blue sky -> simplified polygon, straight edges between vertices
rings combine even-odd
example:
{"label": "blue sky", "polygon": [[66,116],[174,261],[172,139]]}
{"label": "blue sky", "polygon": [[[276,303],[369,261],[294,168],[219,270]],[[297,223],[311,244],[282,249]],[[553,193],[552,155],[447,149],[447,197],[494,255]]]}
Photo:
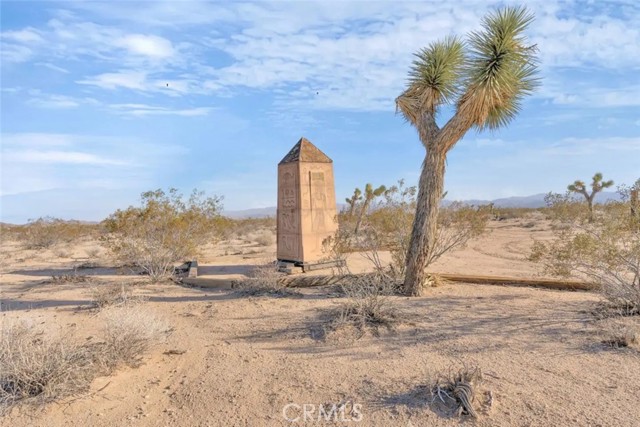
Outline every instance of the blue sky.
{"label": "blue sky", "polygon": [[[414,130],[395,113],[394,99],[402,90],[414,51],[447,34],[463,34],[478,28],[482,15],[505,2],[459,1],[454,8],[451,2],[296,2],[218,3],[174,0],[169,2],[1,1],[1,168],[0,196],[2,221],[21,222],[43,215],[94,220],[137,201],[141,191],[174,186],[187,192],[195,187],[224,197],[225,209],[234,210],[276,205],[276,164],[302,135],[308,138],[334,160],[337,197],[342,201],[356,186],[390,184],[401,178],[415,185],[424,153]],[[568,182],[600,172],[617,183],[632,183],[640,175],[640,8],[634,1],[526,2],[537,17],[527,33],[540,50],[542,85],[510,127],[493,133],[469,133],[449,154],[445,186],[451,199],[485,199],[563,190]]]}

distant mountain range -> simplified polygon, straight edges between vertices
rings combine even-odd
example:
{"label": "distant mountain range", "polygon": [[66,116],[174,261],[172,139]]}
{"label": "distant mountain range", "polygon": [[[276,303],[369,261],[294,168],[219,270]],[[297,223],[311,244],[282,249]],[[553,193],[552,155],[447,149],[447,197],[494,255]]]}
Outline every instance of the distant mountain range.
{"label": "distant mountain range", "polygon": [[[539,208],[545,206],[544,198],[547,193],[541,193],[528,196],[518,196],[488,200],[477,199],[463,200],[463,203],[471,205],[485,205],[493,202],[495,207],[512,208]],[[223,214],[232,218],[257,218],[272,217],[276,215],[276,206],[269,207],[243,210],[224,211]],[[614,200],[619,200],[619,195],[614,192],[603,192],[596,195],[596,203],[603,203]],[[446,205],[454,202],[450,200],[445,200],[444,202]],[[338,209],[342,208],[345,204],[338,204]]]}

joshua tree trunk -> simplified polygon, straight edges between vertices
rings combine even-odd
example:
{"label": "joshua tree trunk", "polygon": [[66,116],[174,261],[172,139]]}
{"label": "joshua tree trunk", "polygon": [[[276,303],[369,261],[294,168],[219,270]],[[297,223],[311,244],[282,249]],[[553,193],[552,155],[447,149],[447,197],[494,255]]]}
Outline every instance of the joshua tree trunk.
{"label": "joshua tree trunk", "polygon": [[416,212],[408,253],[406,274],[404,284],[404,290],[407,295],[418,296],[426,279],[426,268],[430,249],[436,236],[438,214],[443,193],[445,166],[445,153],[435,149],[428,149],[423,164],[420,178]]}
{"label": "joshua tree trunk", "polygon": [[587,200],[588,206],[589,216],[588,220],[590,223],[594,222],[594,216],[593,201],[592,197],[589,197]]}

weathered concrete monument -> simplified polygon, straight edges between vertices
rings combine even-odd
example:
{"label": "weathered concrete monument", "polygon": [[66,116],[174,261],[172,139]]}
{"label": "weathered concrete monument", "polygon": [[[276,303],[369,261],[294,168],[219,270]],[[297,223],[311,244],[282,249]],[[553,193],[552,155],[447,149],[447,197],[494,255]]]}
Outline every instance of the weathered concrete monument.
{"label": "weathered concrete monument", "polygon": [[337,214],[332,160],[303,136],[278,165],[277,239],[277,257],[280,265],[294,265],[300,267],[305,271],[335,265],[335,261],[327,260],[323,251],[323,241],[334,234],[337,228],[336,218]]}

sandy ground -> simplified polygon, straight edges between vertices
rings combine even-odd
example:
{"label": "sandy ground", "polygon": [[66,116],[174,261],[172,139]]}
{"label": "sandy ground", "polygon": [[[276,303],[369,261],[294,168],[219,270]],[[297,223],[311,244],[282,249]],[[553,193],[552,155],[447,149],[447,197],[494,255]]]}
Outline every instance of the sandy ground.
{"label": "sandy ground", "polygon": [[[146,284],[140,276],[131,276],[126,269],[100,268],[80,271],[107,281],[139,282],[135,291],[148,297],[144,305],[166,319],[174,329],[167,340],[146,357],[142,367],[122,369],[112,376],[95,379],[90,393],[37,408],[20,404],[0,421],[2,426],[270,426],[303,425],[429,426],[468,424],[482,426],[637,426],[640,415],[640,358],[637,348],[612,349],[603,345],[588,311],[599,298],[593,293],[451,283],[434,289],[423,298],[392,297],[393,301],[412,321],[377,336],[369,335],[352,343],[321,336],[327,314],[344,301],[322,288],[304,289],[302,298],[240,297],[231,291],[183,287],[172,283]],[[13,242],[2,245],[1,320],[28,319],[36,329],[74,331],[80,339],[96,328],[87,284],[46,282],[51,275],[67,273],[71,267],[85,261],[95,242],[87,242],[72,248],[37,252],[22,250]],[[491,233],[439,261],[432,269],[440,272],[528,277],[535,275],[535,266],[525,260],[533,238],[549,237],[543,222],[531,227],[529,221],[513,220],[491,223]],[[491,390],[494,404],[475,421],[447,417],[428,404],[426,388],[437,372],[446,373],[463,365],[478,364],[484,373],[484,390]],[[238,275],[267,259],[276,249],[237,240],[208,250],[200,260],[211,275]],[[346,414],[345,422],[319,423],[317,408],[345,402],[357,403],[362,420],[356,422],[356,413]],[[366,261],[356,254],[349,261],[353,271],[366,270]],[[311,417],[305,424],[302,418],[305,403]],[[108,264],[102,253],[95,257],[98,264]]]}

